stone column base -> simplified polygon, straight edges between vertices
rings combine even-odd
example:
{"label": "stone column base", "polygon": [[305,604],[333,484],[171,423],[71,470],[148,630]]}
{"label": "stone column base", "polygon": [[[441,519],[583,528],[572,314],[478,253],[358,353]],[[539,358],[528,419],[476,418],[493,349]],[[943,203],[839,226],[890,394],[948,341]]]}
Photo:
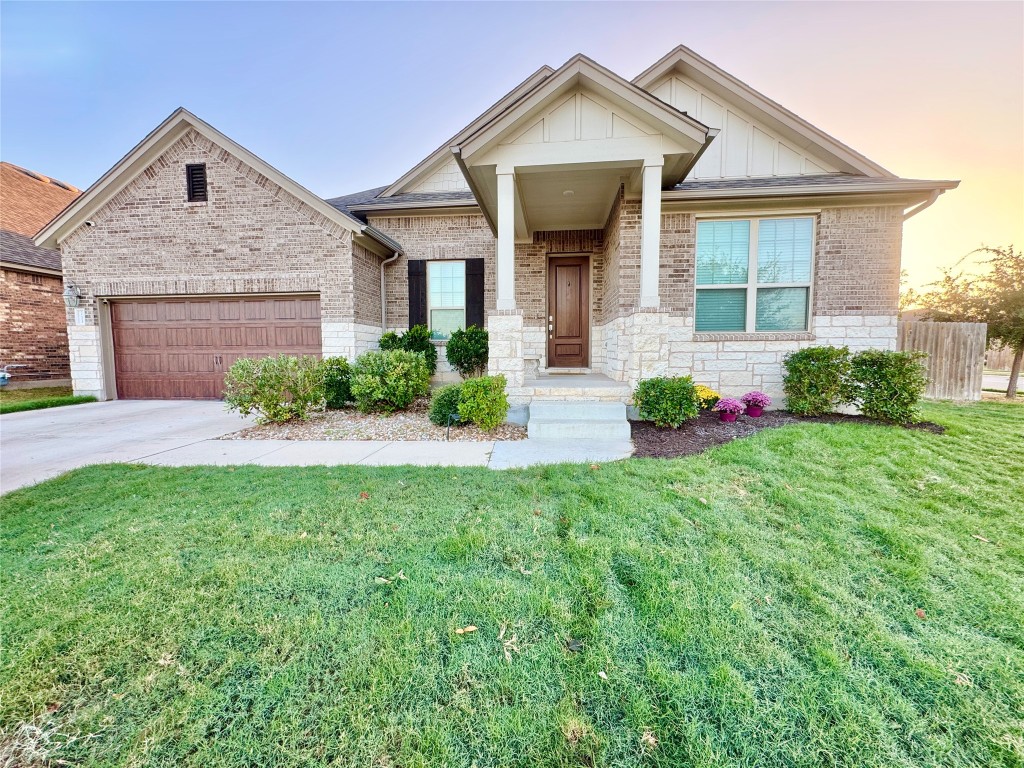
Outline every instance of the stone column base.
{"label": "stone column base", "polygon": [[508,388],[523,387],[525,378],[524,335],[523,314],[521,310],[500,310],[489,313],[487,319],[487,327],[489,338],[488,375],[505,375]]}

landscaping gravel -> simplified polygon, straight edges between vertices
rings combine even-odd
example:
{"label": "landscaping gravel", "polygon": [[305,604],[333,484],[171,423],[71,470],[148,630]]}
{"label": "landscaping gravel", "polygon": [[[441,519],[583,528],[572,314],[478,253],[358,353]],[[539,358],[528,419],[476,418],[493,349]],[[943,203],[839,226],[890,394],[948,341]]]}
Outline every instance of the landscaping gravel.
{"label": "landscaping gravel", "polygon": [[[224,440],[314,440],[445,441],[447,429],[433,424],[428,420],[429,398],[420,398],[412,404],[408,410],[389,415],[383,414],[364,414],[354,409],[332,410],[317,414],[304,421],[259,425],[223,436]],[[453,423],[450,433],[450,441],[464,441],[521,440],[526,438],[526,428],[518,425],[504,424],[491,432],[483,432],[475,425],[460,426]]]}

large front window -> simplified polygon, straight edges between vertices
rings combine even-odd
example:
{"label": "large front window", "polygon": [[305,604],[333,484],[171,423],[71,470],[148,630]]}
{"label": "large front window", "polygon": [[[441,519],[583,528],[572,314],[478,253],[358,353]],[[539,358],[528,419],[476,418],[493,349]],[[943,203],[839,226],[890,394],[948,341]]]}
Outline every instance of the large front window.
{"label": "large front window", "polygon": [[696,264],[696,304],[695,331],[700,332],[796,332],[807,331],[814,243],[814,220],[810,217],[785,217],[730,220],[704,220],[697,223]]}
{"label": "large front window", "polygon": [[428,320],[432,337],[436,339],[447,339],[453,331],[464,328],[466,315],[466,270],[464,261],[432,261],[427,264],[427,284]]}

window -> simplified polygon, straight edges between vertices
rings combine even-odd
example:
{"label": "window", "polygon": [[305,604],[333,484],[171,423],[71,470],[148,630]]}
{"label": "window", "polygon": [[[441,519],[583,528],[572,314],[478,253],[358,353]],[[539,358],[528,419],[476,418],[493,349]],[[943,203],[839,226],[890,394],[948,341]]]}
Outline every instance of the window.
{"label": "window", "polygon": [[447,339],[453,330],[465,328],[466,308],[466,265],[464,261],[432,261],[427,264],[427,305],[429,326],[435,339]]}
{"label": "window", "polygon": [[697,227],[696,264],[696,297],[695,328],[697,332],[797,332],[807,331],[815,223],[811,217],[786,217],[699,221]]}
{"label": "window", "polygon": [[188,202],[207,202],[208,197],[207,192],[207,185],[206,164],[188,164],[186,167],[186,175],[187,197]]}

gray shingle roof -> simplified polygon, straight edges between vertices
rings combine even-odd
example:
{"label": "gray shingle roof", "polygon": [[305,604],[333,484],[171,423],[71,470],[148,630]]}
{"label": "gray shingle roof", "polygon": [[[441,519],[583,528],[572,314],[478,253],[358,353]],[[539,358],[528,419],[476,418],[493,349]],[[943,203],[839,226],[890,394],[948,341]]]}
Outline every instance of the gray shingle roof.
{"label": "gray shingle roof", "polygon": [[771,189],[783,187],[809,187],[818,186],[879,184],[884,185],[891,185],[895,183],[930,183],[922,180],[862,176],[842,173],[815,175],[697,180],[685,181],[671,188],[676,191],[705,191],[735,189]]}
{"label": "gray shingle roof", "polygon": [[11,263],[25,266],[58,271],[62,269],[60,253],[52,250],[36,246],[29,237],[7,230],[0,230],[0,260]]}
{"label": "gray shingle roof", "polygon": [[413,193],[400,194],[385,198],[378,197],[388,187],[384,186],[326,200],[329,204],[350,215],[356,215],[367,206],[380,205],[392,205],[411,208],[420,205],[434,206],[444,203],[449,203],[453,205],[475,205],[476,201],[472,193],[467,190],[451,192]]}

